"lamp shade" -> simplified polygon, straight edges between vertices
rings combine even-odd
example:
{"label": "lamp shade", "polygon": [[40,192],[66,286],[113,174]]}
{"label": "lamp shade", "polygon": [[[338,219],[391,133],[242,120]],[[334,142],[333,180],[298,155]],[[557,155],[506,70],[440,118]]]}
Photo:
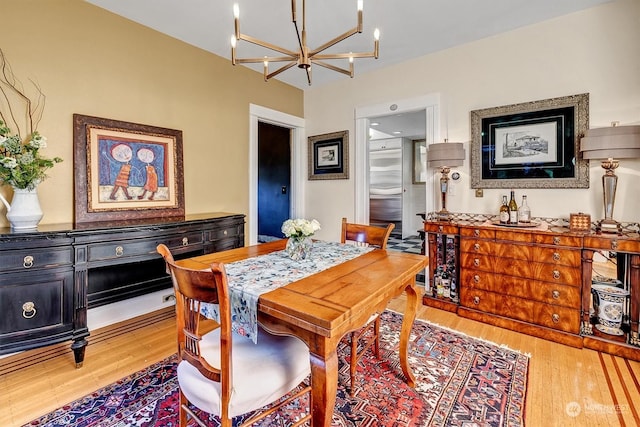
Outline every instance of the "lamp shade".
{"label": "lamp shade", "polygon": [[447,142],[443,143],[429,144],[428,149],[427,158],[429,167],[444,167],[442,166],[451,167],[462,166],[465,156],[465,151],[463,147],[463,143],[452,143]]}
{"label": "lamp shade", "polygon": [[581,140],[581,151],[584,159],[603,159],[640,158],[640,126],[612,126],[612,127],[589,129]]}

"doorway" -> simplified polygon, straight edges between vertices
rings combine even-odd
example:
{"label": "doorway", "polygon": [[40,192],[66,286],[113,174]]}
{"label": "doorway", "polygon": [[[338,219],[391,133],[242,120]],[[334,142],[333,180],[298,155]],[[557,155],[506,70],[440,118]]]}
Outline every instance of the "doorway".
{"label": "doorway", "polygon": [[[424,140],[427,144],[433,143],[439,139],[439,111],[440,97],[438,93],[426,96],[381,104],[362,107],[356,109],[356,119],[355,182],[356,186],[355,195],[355,222],[370,223],[370,158],[369,153],[370,139],[369,134],[372,122],[378,121],[384,118],[410,113],[424,114],[425,123]],[[403,218],[412,217],[421,212],[429,212],[433,210],[437,200],[437,195],[434,190],[435,182],[433,176],[427,176],[425,185],[421,187],[425,194],[424,205],[419,208],[415,205],[412,209],[417,212],[403,212]],[[403,168],[408,167],[409,156],[405,156],[403,162]],[[418,224],[421,219],[417,217]]]}
{"label": "doorway", "polygon": [[304,217],[304,181],[302,164],[305,153],[305,122],[302,118],[250,103],[249,156],[249,211],[247,217],[248,240],[250,245],[258,244],[258,130],[260,122],[270,123],[289,129],[291,136],[291,178],[289,194],[290,198],[290,217]]}
{"label": "doorway", "polygon": [[281,226],[283,222],[290,218],[291,147],[291,130],[274,124],[259,122],[258,127],[258,242],[261,243],[279,239],[284,237],[281,231]]}

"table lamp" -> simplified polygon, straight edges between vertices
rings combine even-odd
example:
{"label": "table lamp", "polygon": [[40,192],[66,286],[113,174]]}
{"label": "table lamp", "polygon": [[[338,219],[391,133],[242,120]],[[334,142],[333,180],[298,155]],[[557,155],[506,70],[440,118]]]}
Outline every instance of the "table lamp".
{"label": "table lamp", "polygon": [[627,158],[640,158],[640,126],[617,126],[617,122],[613,122],[612,127],[589,129],[581,140],[581,151],[584,159],[603,159],[601,165],[605,172],[602,179],[605,218],[598,223],[598,229],[605,233],[621,233],[621,225],[613,219],[615,196],[618,178],[614,172],[619,165],[618,159]]}
{"label": "table lamp", "polygon": [[463,143],[450,143],[445,139],[444,143],[428,144],[427,158],[429,167],[439,167],[441,172],[440,185],[442,205],[442,209],[437,214],[438,220],[450,220],[451,215],[446,208],[446,194],[448,190],[449,179],[448,175],[450,171],[451,167],[462,166],[465,156],[465,151],[463,147]]}

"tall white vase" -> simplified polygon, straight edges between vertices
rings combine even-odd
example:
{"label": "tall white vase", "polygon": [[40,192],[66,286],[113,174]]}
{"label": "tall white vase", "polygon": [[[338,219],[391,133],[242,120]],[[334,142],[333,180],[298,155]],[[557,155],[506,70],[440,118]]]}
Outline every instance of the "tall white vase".
{"label": "tall white vase", "polygon": [[13,188],[14,193],[12,201],[10,205],[5,198],[0,195],[0,201],[6,206],[7,212],[6,216],[11,225],[12,229],[17,231],[34,230],[36,229],[43,216],[43,212],[40,205],[36,188],[32,190]]}

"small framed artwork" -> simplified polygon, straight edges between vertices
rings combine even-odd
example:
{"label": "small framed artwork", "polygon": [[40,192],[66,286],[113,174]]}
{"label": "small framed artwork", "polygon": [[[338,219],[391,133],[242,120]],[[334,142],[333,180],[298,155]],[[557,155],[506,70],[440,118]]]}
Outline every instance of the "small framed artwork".
{"label": "small framed artwork", "polygon": [[348,179],[348,130],[308,137],[308,150],[309,154],[308,165],[309,173],[308,180]]}
{"label": "small framed artwork", "polygon": [[427,169],[427,153],[426,140],[422,139],[423,140],[413,140],[413,184],[422,184],[426,183]]}
{"label": "small framed artwork", "polygon": [[581,158],[579,148],[580,139],[588,128],[588,93],[479,110],[471,111],[471,130],[472,134],[471,151],[471,188],[589,188],[589,162]]}
{"label": "small framed artwork", "polygon": [[75,223],[121,220],[134,220],[148,218],[175,218],[184,217],[184,198],[182,140],[182,131],[82,115],[74,113],[74,159]]}

